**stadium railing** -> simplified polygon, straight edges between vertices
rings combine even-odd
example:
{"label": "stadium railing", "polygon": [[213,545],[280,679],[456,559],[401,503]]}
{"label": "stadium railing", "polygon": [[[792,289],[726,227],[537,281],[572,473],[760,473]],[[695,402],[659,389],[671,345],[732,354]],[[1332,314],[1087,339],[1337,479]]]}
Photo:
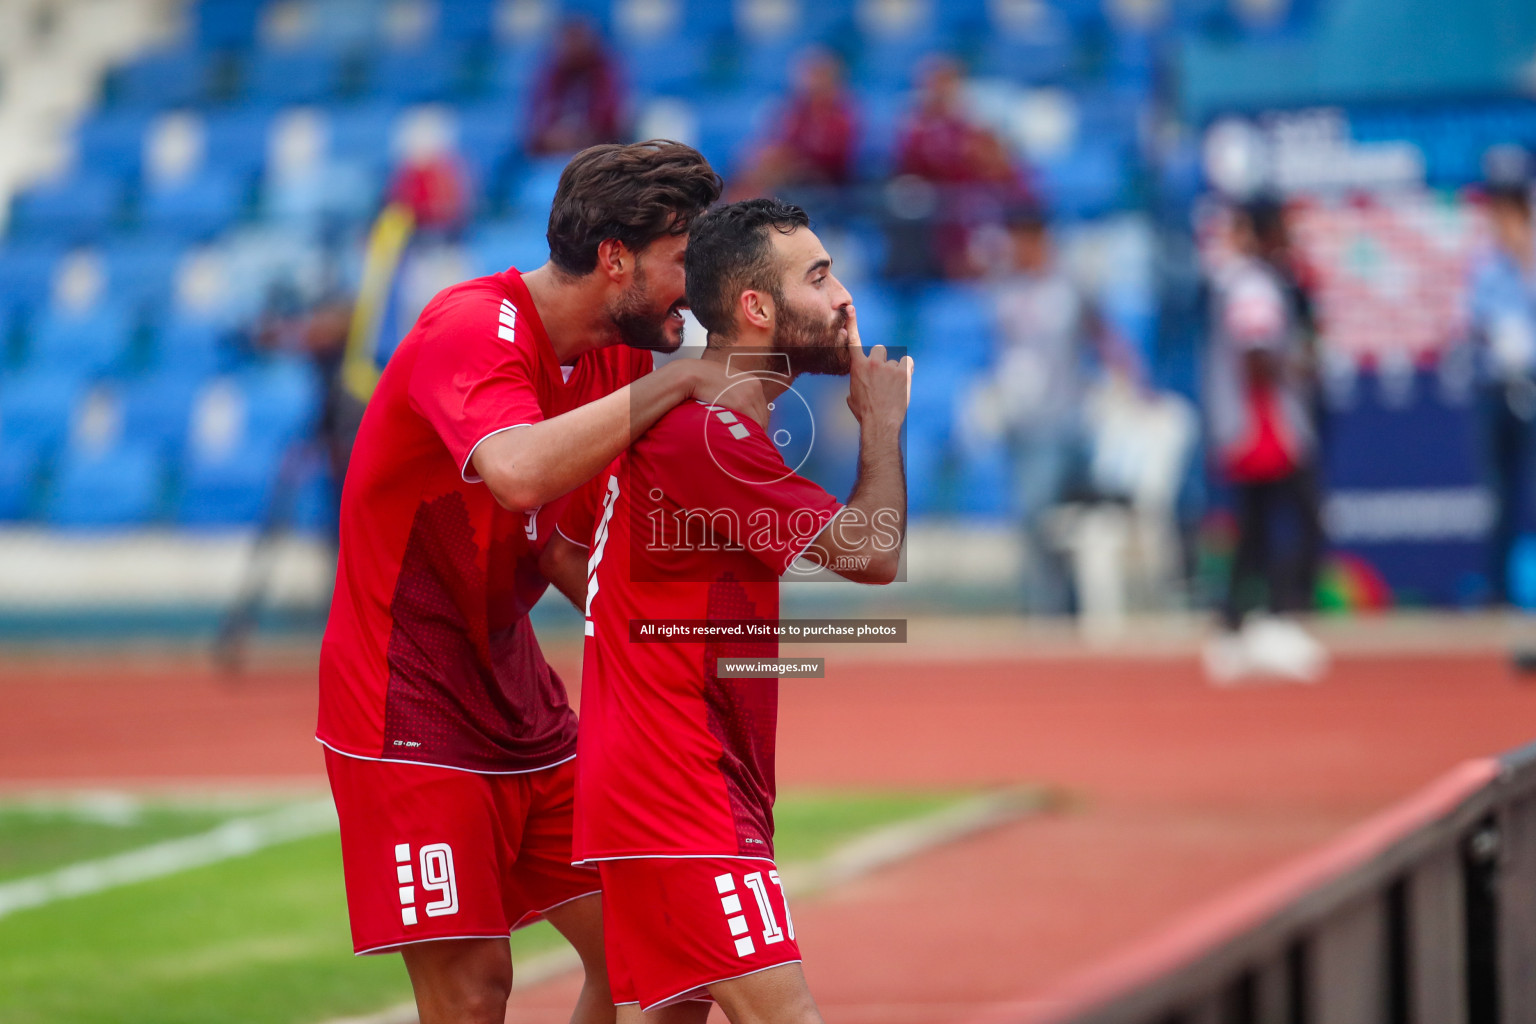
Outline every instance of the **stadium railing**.
{"label": "stadium railing", "polygon": [[1468,761],[1419,792],[1321,848],[1196,911],[1145,941],[1071,979],[1039,1004],[1032,1024],[1341,1024],[1511,1024],[1536,1021],[1536,743],[1499,757]]}

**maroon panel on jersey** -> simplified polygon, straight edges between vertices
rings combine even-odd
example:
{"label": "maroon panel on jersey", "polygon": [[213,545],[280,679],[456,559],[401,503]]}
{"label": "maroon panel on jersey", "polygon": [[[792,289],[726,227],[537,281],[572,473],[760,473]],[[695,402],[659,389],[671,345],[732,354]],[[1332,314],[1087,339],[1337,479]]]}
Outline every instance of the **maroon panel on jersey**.
{"label": "maroon panel on jersey", "polygon": [[475,446],[492,434],[552,417],[618,389],[650,369],[650,354],[615,346],[582,355],[566,380],[520,275],[515,270],[454,285],[434,298],[386,366],[362,422],[343,490],[337,583],[321,655],[318,739],[352,756],[405,760],[484,772],[527,772],[558,762],[575,752],[575,723],[563,685],[544,660],[525,617],[546,587],[536,562],[567,499],[518,514],[503,509],[468,465]]}
{"label": "maroon panel on jersey", "polygon": [[[718,679],[714,668],[719,657],[771,657],[777,654],[776,639],[631,644],[631,619],[778,620],[778,577],[841,507],[838,501],[812,482],[790,472],[763,428],[692,401],[670,412],[572,503],[559,528],[570,538],[590,538],[587,641],[583,669],[583,711],[579,744],[576,858],[582,860],[640,856],[771,856],[777,679]],[[799,532],[746,530],[755,521],[803,521]]]}

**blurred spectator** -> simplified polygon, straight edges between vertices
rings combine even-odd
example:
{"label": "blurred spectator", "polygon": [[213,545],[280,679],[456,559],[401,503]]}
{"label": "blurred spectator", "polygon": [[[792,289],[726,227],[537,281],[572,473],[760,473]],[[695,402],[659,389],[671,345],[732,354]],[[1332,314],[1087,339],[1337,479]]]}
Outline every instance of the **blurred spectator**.
{"label": "blurred spectator", "polygon": [[571,19],[562,26],[552,61],[541,71],[533,92],[529,111],[528,152],[534,155],[570,154],[595,144],[623,141],[624,129],[621,123],[624,100],[617,63],[590,24],[580,19]]}
{"label": "blurred spectator", "polygon": [[[1269,610],[1277,616],[1311,609],[1324,544],[1316,470],[1312,391],[1314,378],[1307,349],[1307,328],[1295,298],[1293,279],[1283,257],[1289,250],[1283,205],[1271,199],[1257,199],[1230,211],[1228,222],[1229,257],[1215,268],[1212,281],[1206,396],[1212,447],[1218,469],[1232,488],[1237,518],[1237,536],[1228,591],[1220,613],[1223,631],[1207,649],[1206,666],[1214,682],[1230,682],[1253,669],[1298,678],[1316,678],[1324,657],[1320,646],[1292,622],[1274,616],[1244,626],[1246,589],[1254,581],[1266,583]],[[1283,559],[1275,535],[1288,510],[1296,518],[1298,541],[1294,559]]]}
{"label": "blurred spectator", "polygon": [[1012,457],[1016,501],[1023,520],[1028,569],[1025,585],[1025,607],[1034,614],[1067,614],[1073,610],[1069,568],[1049,530],[1052,510],[1088,487],[1086,428],[1082,412],[1094,371],[1110,370],[1139,380],[1138,363],[1124,339],[1109,326],[1092,301],[1057,262],[1050,230],[1041,211],[1032,205],[1013,209],[1008,216],[1009,270],[991,287],[997,328],[996,374]]}
{"label": "blurred spectator", "polygon": [[999,222],[1006,207],[1028,200],[1030,192],[1004,141],[969,117],[965,109],[965,79],[960,65],[950,57],[933,58],[923,73],[916,104],[899,133],[896,154],[896,179],[890,192],[898,221],[890,246],[893,256],[911,263],[887,268],[895,276],[927,276],[935,271],[951,278],[975,276],[977,269],[971,258],[970,239],[975,228]]}
{"label": "blurred spectator", "polygon": [[[327,248],[325,263],[318,290],[306,297],[292,282],[275,283],[250,334],[255,348],[268,352],[282,352],[307,357],[313,364],[322,383],[322,404],[314,436],[330,469],[334,502],[338,508],[340,491],[363,410],[363,403],[349,394],[341,375],[353,318],[354,298],[344,283],[339,250],[334,240]],[[334,514],[329,521],[335,526]]]}
{"label": "blurred spectator", "polygon": [[470,193],[467,172],[454,148],[447,119],[440,111],[429,107],[416,112],[403,127],[400,139],[401,161],[390,183],[388,200],[411,210],[417,229],[435,232],[452,232],[464,225],[470,213]]}
{"label": "blurred spectator", "polygon": [[780,113],[774,137],[762,148],[744,184],[746,192],[771,194],[784,186],[843,186],[851,180],[857,131],[853,102],[843,86],[843,67],[836,55],[822,48],[813,48],[802,57],[793,92]]}
{"label": "blurred spectator", "polygon": [[897,147],[896,174],[914,176],[938,185],[994,184],[1012,189],[1022,185],[1004,144],[988,130],[974,123],[964,110],[965,81],[961,65],[950,57],[933,58],[922,76],[916,106],[901,130]]}
{"label": "blurred spectator", "polygon": [[1489,576],[1497,603],[1509,602],[1509,562],[1531,490],[1531,462],[1536,454],[1532,422],[1536,417],[1536,232],[1533,228],[1530,195],[1524,184],[1508,184],[1489,188],[1486,203],[1493,245],[1474,268],[1468,296],[1470,333],[1482,352],[1481,369],[1487,466],[1497,503],[1497,515],[1490,550]]}

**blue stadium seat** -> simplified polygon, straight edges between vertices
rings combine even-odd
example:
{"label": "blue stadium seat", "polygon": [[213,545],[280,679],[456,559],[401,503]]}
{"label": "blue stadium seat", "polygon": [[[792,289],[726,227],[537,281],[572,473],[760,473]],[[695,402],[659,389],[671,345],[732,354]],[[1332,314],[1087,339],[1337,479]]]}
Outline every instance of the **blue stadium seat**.
{"label": "blue stadium seat", "polygon": [[473,43],[483,42],[494,38],[496,27],[495,22],[496,0],[455,0],[447,3],[438,3],[437,10],[436,33],[440,38],[454,42]]}
{"label": "blue stadium seat", "polygon": [[463,106],[458,109],[459,150],[481,194],[485,194],[492,182],[493,175],[504,162],[522,151],[522,130],[526,123],[519,108],[500,98]]}
{"label": "blue stadium seat", "polygon": [[910,102],[906,96],[892,92],[863,90],[854,95],[856,123],[859,132],[855,142],[855,176],[867,180],[879,180],[889,176],[894,162],[895,148]]}
{"label": "blue stadium seat", "polygon": [[472,272],[481,275],[497,273],[510,267],[529,270],[541,265],[547,260],[549,251],[546,236],[548,220],[531,214],[526,217],[509,221],[483,223],[476,228],[471,237],[469,250]]}
{"label": "blue stadium seat", "polygon": [[11,228],[13,233],[39,237],[47,236],[59,241],[77,242],[100,237],[115,222],[123,205],[124,185],[118,177],[85,170],[77,170],[22,193],[13,204]]}
{"label": "blue stadium seat", "polygon": [[28,365],[33,368],[87,375],[100,374],[120,364],[126,356],[135,326],[133,312],[121,304],[104,302],[82,312],[50,308],[39,317],[34,325],[28,347]]}
{"label": "blue stadium seat", "polygon": [[857,314],[861,340],[866,348],[877,343],[889,347],[906,345],[906,333],[903,329],[903,312],[895,295],[888,289],[877,284],[863,284],[855,289],[850,289]]}
{"label": "blue stadium seat", "polygon": [[366,90],[371,95],[402,103],[417,103],[446,100],[460,92],[464,81],[464,57],[459,48],[443,45],[405,49],[389,48],[378,51],[369,65]]}
{"label": "blue stadium seat", "polygon": [[66,252],[65,246],[55,241],[40,241],[22,243],[12,242],[0,247],[0,303],[12,307],[33,308],[46,301],[57,264]]}
{"label": "blue stadium seat", "polygon": [[381,21],[380,6],[376,0],[307,0],[308,18],[306,41],[316,44],[340,49],[367,46],[376,42]]}
{"label": "blue stadium seat", "polygon": [[182,486],[176,517],[183,525],[220,526],[258,523],[267,512],[282,456],[282,448],[268,443],[250,443],[219,453],[190,453],[183,463]]}
{"label": "blue stadium seat", "polygon": [[289,526],[297,530],[319,535],[332,535],[336,531],[338,496],[329,468],[321,458],[309,458],[303,467],[296,485],[288,517]]}
{"label": "blue stadium seat", "polygon": [[268,180],[261,200],[265,217],[293,229],[314,234],[337,222],[356,224],[372,217],[380,207],[385,185],[385,172],[378,162],[358,159],[338,159],[325,162],[308,175],[297,180]]}
{"label": "blue stadium seat", "polygon": [[549,209],[565,166],[568,161],[565,156],[540,158],[527,165],[522,180],[515,186],[514,204],[519,211],[530,217],[548,217]]}
{"label": "blue stadium seat", "polygon": [[376,161],[388,157],[394,125],[402,110],[397,103],[384,101],[362,103],[328,111],[329,156],[337,159]]}
{"label": "blue stadium seat", "polygon": [[20,442],[0,441],[0,521],[13,521],[27,518],[31,514],[40,460],[36,445]]}
{"label": "blue stadium seat", "polygon": [[254,42],[259,24],[260,12],[266,0],[206,0],[193,6],[194,34],[198,43],[205,49],[244,49]]}
{"label": "blue stadium seat", "polygon": [[101,243],[100,250],[111,294],[117,299],[130,306],[165,305],[171,297],[177,268],[184,254],[184,248],[162,237],[146,237],[135,235],[111,236]]}
{"label": "blue stadium seat", "polygon": [[1132,90],[1109,88],[1097,88],[1080,92],[1077,96],[1078,137],[1098,142],[1119,144],[1129,148],[1136,143],[1139,132],[1141,117],[1146,108],[1141,96]]}
{"label": "blue stadium seat", "polygon": [[707,75],[709,54],[707,46],[690,29],[688,33],[673,37],[629,41],[620,45],[619,53],[627,80],[640,93],[674,92],[685,94],[699,85]]}
{"label": "blue stadium seat", "polygon": [[980,36],[994,29],[987,0],[942,0],[936,6],[937,25],[941,31],[955,35]]}
{"label": "blue stadium seat", "polygon": [[0,437],[6,441],[35,445],[40,450],[46,450],[58,444],[67,433],[74,410],[85,391],[85,381],[79,372],[54,369],[29,369],[0,379]]}
{"label": "blue stadium seat", "polygon": [[114,77],[112,92],[115,100],[120,105],[148,110],[194,105],[204,98],[209,72],[209,55],[207,51],[193,48],[159,51],[144,56],[118,71]]}
{"label": "blue stadium seat", "polygon": [[142,229],[169,237],[190,240],[206,239],[232,225],[241,215],[245,202],[245,184],[241,177],[227,171],[210,168],[192,179],[169,186],[152,187],[147,190],[140,205],[140,220]]}
{"label": "blue stadium seat", "polygon": [[301,358],[286,357],[273,359],[245,370],[238,378],[246,403],[245,432],[249,443],[282,446],[308,433],[316,423],[321,403],[321,383],[311,363]]}
{"label": "blue stadium seat", "polygon": [[1124,86],[1147,90],[1151,88],[1157,62],[1157,40],[1150,35],[1138,32],[1121,32],[1115,36],[1109,68],[1111,81]]}
{"label": "blue stadium seat", "polygon": [[162,489],[163,467],[160,455],[149,445],[127,442],[102,450],[84,449],[71,445],[61,454],[45,515],[50,525],[73,528],[104,528],[142,525],[155,517],[159,507]]}
{"label": "blue stadium seat", "polygon": [[789,87],[798,57],[814,40],[799,34],[773,39],[742,39],[735,49],[738,83],[743,92],[762,96],[782,93]]}
{"label": "blue stadium seat", "polygon": [[76,132],[77,164],[96,173],[128,179],[137,177],[141,168],[144,136],[155,114],[149,111],[129,110],[113,110],[93,114],[82,121]]}
{"label": "blue stadium seat", "polygon": [[947,36],[928,33],[886,38],[866,36],[853,64],[851,78],[855,85],[874,91],[893,93],[910,89],[928,58],[953,52],[955,42]]}
{"label": "blue stadium seat", "polygon": [[125,440],[150,446],[156,451],[171,456],[178,456],[185,444],[193,406],[206,378],[193,369],[179,365],[128,381],[122,388],[122,432]]}
{"label": "blue stadium seat", "polygon": [[1074,149],[1056,158],[1039,161],[1035,168],[1040,188],[1047,207],[1054,216],[1075,217],[1088,217],[1100,215],[1116,208],[1124,198],[1128,162],[1123,150],[1112,143],[1084,142]]}
{"label": "blue stadium seat", "polygon": [[173,314],[159,329],[155,342],[153,364],[165,371],[184,375],[205,376],[223,368],[232,361],[233,353],[227,344],[228,329],[215,322],[182,314]]}
{"label": "blue stadium seat", "polygon": [[1011,511],[1013,491],[1011,462],[1006,446],[1000,441],[990,441],[986,443],[973,443],[961,446],[956,494],[956,511],[973,518],[997,520],[1007,518]]}
{"label": "blue stadium seat", "polygon": [[1030,84],[1058,82],[1067,78],[1076,66],[1077,56],[1074,41],[1068,37],[1017,38],[1004,35],[995,35],[988,38],[979,55],[977,70],[982,74],[999,76]]}
{"label": "blue stadium seat", "polygon": [[549,58],[549,48],[543,41],[531,40],[520,40],[499,47],[493,60],[488,84],[493,95],[521,103],[526,102],[540,71]]}
{"label": "blue stadium seat", "polygon": [[778,103],[776,97],[740,93],[701,97],[695,105],[698,122],[697,147],[717,170],[728,176],[757,141],[763,137],[767,123]]}
{"label": "blue stadium seat", "polygon": [[718,0],[683,0],[682,23],[691,38],[698,43],[705,43],[733,30],[733,4],[723,3]]}
{"label": "blue stadium seat", "polygon": [[980,289],[963,285],[939,284],[927,288],[919,295],[915,312],[913,350],[925,356],[942,352],[943,358],[957,366],[978,368],[986,364],[994,348],[995,319],[989,295]]}
{"label": "blue stadium seat", "polygon": [[613,0],[561,0],[559,5],[562,15],[567,16],[581,17],[605,32],[611,29],[613,20],[612,15]]}
{"label": "blue stadium seat", "polygon": [[222,170],[238,178],[247,178],[260,172],[265,164],[268,133],[275,112],[267,106],[254,105],[209,111],[204,117],[205,139],[205,167]]}
{"label": "blue stadium seat", "polygon": [[317,103],[333,98],[340,85],[342,61],[339,55],[329,48],[315,47],[295,50],[263,50],[253,53],[248,60],[245,77],[245,95],[248,99],[275,105]]}

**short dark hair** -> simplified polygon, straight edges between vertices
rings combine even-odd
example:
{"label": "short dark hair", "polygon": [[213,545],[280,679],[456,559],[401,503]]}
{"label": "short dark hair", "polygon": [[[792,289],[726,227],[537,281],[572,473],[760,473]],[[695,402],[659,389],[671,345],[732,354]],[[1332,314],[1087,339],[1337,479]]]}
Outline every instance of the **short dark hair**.
{"label": "short dark hair", "polygon": [[1278,197],[1267,192],[1248,199],[1236,207],[1236,215],[1245,221],[1257,241],[1265,248],[1281,248],[1287,243],[1288,233],[1285,203]]}
{"label": "short dark hair", "polygon": [[721,196],[722,180],[696,148],[665,139],[632,143],[593,145],[573,156],[562,173],[550,212],[547,236],[552,264],[569,274],[584,275],[595,269],[599,244],[612,237],[637,253],[662,236],[687,234],[693,220]]}
{"label": "short dark hair", "polygon": [[780,298],[779,272],[773,263],[769,229],[786,234],[809,225],[809,217],[802,208],[772,198],[757,198],[721,205],[703,215],[693,225],[686,256],[686,287],[689,304],[697,320],[711,333],[730,337],[734,324],[734,309],[738,298],[745,289],[762,290]]}
{"label": "short dark hair", "polygon": [[1484,191],[1485,199],[1489,206],[1506,206],[1529,217],[1532,207],[1530,190],[1523,183],[1513,182],[1500,182],[1486,186]]}

